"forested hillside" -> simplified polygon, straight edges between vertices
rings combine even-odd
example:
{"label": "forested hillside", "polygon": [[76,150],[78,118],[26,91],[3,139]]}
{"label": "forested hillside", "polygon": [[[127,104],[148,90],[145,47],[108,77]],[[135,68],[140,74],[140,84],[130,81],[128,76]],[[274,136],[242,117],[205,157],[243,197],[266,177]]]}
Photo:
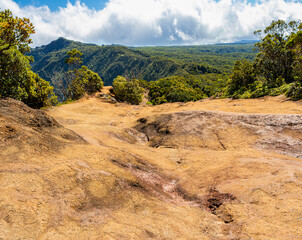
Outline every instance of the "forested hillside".
{"label": "forested hillside", "polygon": [[252,60],[256,57],[258,50],[256,50],[254,44],[248,42],[247,44],[239,43],[228,44],[210,45],[188,46],[167,46],[145,47],[140,47],[136,49],[144,53],[148,54],[152,56],[158,56],[180,61],[187,63],[200,63],[206,66],[213,67],[218,69],[222,72],[229,73],[232,69],[236,61],[245,59]]}
{"label": "forested hillside", "polygon": [[[33,49],[32,54],[36,61],[32,66],[34,71],[53,85],[57,91],[59,85],[63,89],[69,84],[64,84],[64,74],[69,70],[68,65],[64,63],[66,57],[66,53],[72,49],[78,49],[83,55],[83,63],[94,72],[98,73],[106,85],[113,85],[117,99],[135,104],[140,104],[145,89],[149,94],[148,99],[150,104],[159,104],[169,102],[183,102],[194,101],[212,96],[219,97],[244,98],[254,98],[269,95],[274,96],[283,94],[296,100],[301,99],[301,33],[302,25],[299,21],[286,23],[284,20],[273,21],[265,30],[259,30],[254,33],[260,40],[254,44],[229,44],[198,46],[142,47],[128,47],[115,45],[107,46],[100,46],[76,42],[60,38],[46,46]],[[69,98],[62,97],[61,101]],[[56,93],[61,96],[58,91]]]}
{"label": "forested hillside", "polygon": [[188,63],[158,56],[150,56],[149,54],[122,46],[113,45],[109,46],[99,46],[91,44],[85,44],[68,40],[60,37],[58,40],[52,42],[48,45],[39,47],[32,49],[31,54],[34,58],[35,61],[32,65],[33,70],[43,78],[53,83],[53,76],[59,76],[62,72],[66,72],[68,67],[64,62],[67,51],[75,48],[81,51],[84,59],[83,63],[93,71],[99,74],[106,85],[111,85],[114,79],[115,78],[120,75],[131,78],[140,78],[148,81],[155,80],[164,77],[177,75],[182,76],[190,74],[197,75],[208,73],[221,73],[221,71],[214,67],[207,66],[201,63]]}

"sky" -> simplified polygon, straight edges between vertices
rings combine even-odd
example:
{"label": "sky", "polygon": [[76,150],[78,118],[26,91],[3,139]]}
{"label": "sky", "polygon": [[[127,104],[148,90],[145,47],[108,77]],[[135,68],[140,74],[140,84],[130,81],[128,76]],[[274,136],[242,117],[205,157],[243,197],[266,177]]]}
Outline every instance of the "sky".
{"label": "sky", "polygon": [[67,1],[63,0],[0,0],[0,10],[10,9],[16,17],[28,17],[35,26],[36,32],[32,37],[34,42],[33,47],[47,44],[60,37],[88,43],[105,44],[118,44],[130,46],[188,45],[208,44],[233,42],[243,40],[255,39],[253,31],[266,28],[273,20],[282,19],[287,21],[302,19],[302,0],[71,0]]}
{"label": "sky", "polygon": [[[15,2],[20,6],[24,7],[25,6],[33,6],[37,7],[44,6],[48,6],[50,10],[54,11],[58,10],[59,7],[63,8],[66,7],[67,3],[67,1],[63,0],[16,0]],[[104,8],[107,1],[105,0],[86,0],[80,2],[85,3],[86,6],[92,9],[93,8],[97,10],[100,10]],[[70,0],[69,2],[73,4],[77,3],[76,2],[76,0]]]}

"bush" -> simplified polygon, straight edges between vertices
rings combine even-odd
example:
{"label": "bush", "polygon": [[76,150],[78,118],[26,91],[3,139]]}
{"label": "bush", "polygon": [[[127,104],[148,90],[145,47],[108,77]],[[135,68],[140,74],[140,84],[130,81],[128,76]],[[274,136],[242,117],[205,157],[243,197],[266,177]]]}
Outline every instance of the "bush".
{"label": "bush", "polygon": [[144,90],[140,85],[139,81],[136,79],[128,80],[127,81],[125,77],[119,76],[115,78],[113,82],[113,86],[115,97],[117,101],[126,102],[136,105],[140,104],[142,102]]}
{"label": "bush", "polygon": [[245,60],[241,61],[237,61],[234,66],[232,74],[227,82],[227,85],[224,91],[224,96],[227,97],[237,98],[241,98],[244,96],[248,97],[252,94],[251,93],[255,87],[255,82],[256,80],[254,74],[254,69],[253,64]]}
{"label": "bush", "polygon": [[86,93],[91,94],[92,94],[98,91],[103,88],[103,84],[102,80],[97,73],[94,72],[90,70],[85,66],[82,66],[81,68],[77,70],[76,78],[73,79],[69,87],[69,93],[71,97],[71,99],[75,100],[79,99],[85,95]]}
{"label": "bush", "polygon": [[10,10],[5,10],[0,12],[0,97],[10,97],[22,101],[33,108],[39,108],[51,105],[56,103],[56,97],[53,92],[53,87],[50,86],[49,83],[41,78],[36,74],[31,71],[30,62],[31,58],[23,54],[30,51],[29,43],[33,43],[29,36],[34,32],[34,26],[30,23],[29,19],[14,17]]}
{"label": "bush", "polygon": [[53,87],[50,86],[48,82],[41,78],[30,70],[29,58],[16,49],[11,49],[3,52],[0,56],[0,97],[10,97],[22,101],[28,105],[33,108],[39,108],[48,106],[53,105],[57,103],[57,98],[53,92]]}
{"label": "bush", "polygon": [[[184,102],[195,101],[206,97],[201,87],[194,79],[177,76],[165,78],[152,82],[150,82],[149,87],[149,97],[151,102],[155,105],[170,102]],[[199,82],[201,86],[203,82]]]}
{"label": "bush", "polygon": [[27,105],[33,108],[39,108],[56,105],[58,103],[56,94],[55,96],[54,94],[52,85],[51,87],[48,82],[41,78],[35,73],[29,70],[28,74],[28,78],[31,83],[27,88],[31,88],[31,91],[28,91],[29,93],[27,98],[22,100],[27,104]]}
{"label": "bush", "polygon": [[293,84],[284,84],[279,87],[275,88],[269,90],[269,95],[272,96],[277,96],[282,94],[286,94],[290,89],[292,85]]}
{"label": "bush", "polygon": [[286,95],[293,99],[297,100],[302,98],[301,88],[302,54],[301,46],[302,40],[302,25],[298,22],[292,21],[287,23],[283,20],[273,21],[274,22],[262,32],[266,35],[262,38],[261,31],[256,31],[255,34],[260,36],[260,42],[257,42],[255,45],[260,51],[253,63],[250,63],[245,60],[236,62],[232,73],[225,89],[224,94],[225,97],[240,98],[255,98],[267,95],[275,96],[286,93]]}
{"label": "bush", "polygon": [[288,91],[287,90],[286,96],[291,98],[293,100],[298,100],[302,99],[302,84],[300,82],[296,82],[292,84],[291,85],[291,86]]}

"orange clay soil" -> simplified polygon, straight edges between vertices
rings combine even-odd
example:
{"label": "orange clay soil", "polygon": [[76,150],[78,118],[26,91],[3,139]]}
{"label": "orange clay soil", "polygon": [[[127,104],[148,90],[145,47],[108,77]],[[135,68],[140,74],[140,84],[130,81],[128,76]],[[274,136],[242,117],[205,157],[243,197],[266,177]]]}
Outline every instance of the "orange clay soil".
{"label": "orange clay soil", "polygon": [[[48,122],[38,114],[26,109],[27,121],[16,116],[8,117],[9,105],[4,112],[0,102],[0,189],[0,239],[37,239],[41,240],[74,239],[118,239],[172,239],[205,239],[221,240],[234,239],[251,240],[302,239],[302,102],[287,101],[284,97],[269,97],[253,100],[205,100],[193,103],[175,103],[156,106],[133,106],[122,103],[113,103],[96,95],[76,102],[47,110]],[[43,124],[32,124],[37,116]]]}

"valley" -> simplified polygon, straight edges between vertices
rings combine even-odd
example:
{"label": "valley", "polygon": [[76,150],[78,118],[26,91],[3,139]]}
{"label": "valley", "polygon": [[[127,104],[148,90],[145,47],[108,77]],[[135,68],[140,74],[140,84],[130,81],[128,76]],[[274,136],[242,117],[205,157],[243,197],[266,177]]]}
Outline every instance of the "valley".
{"label": "valley", "polygon": [[252,60],[256,55],[253,44],[216,45],[194,46],[162,47],[128,47],[117,45],[110,45],[98,46],[94,44],[88,44],[72,41],[64,38],[60,38],[47,45],[31,49],[30,55],[35,59],[32,65],[33,71],[37,73],[43,78],[56,87],[55,77],[67,71],[68,67],[64,62],[67,51],[75,48],[83,52],[84,56],[84,64],[94,71],[98,73],[106,85],[112,85],[113,79],[120,75],[130,78],[137,78],[152,81],[169,76],[202,75],[210,73],[219,74],[219,76],[223,73],[229,73],[237,60],[246,58]]}

